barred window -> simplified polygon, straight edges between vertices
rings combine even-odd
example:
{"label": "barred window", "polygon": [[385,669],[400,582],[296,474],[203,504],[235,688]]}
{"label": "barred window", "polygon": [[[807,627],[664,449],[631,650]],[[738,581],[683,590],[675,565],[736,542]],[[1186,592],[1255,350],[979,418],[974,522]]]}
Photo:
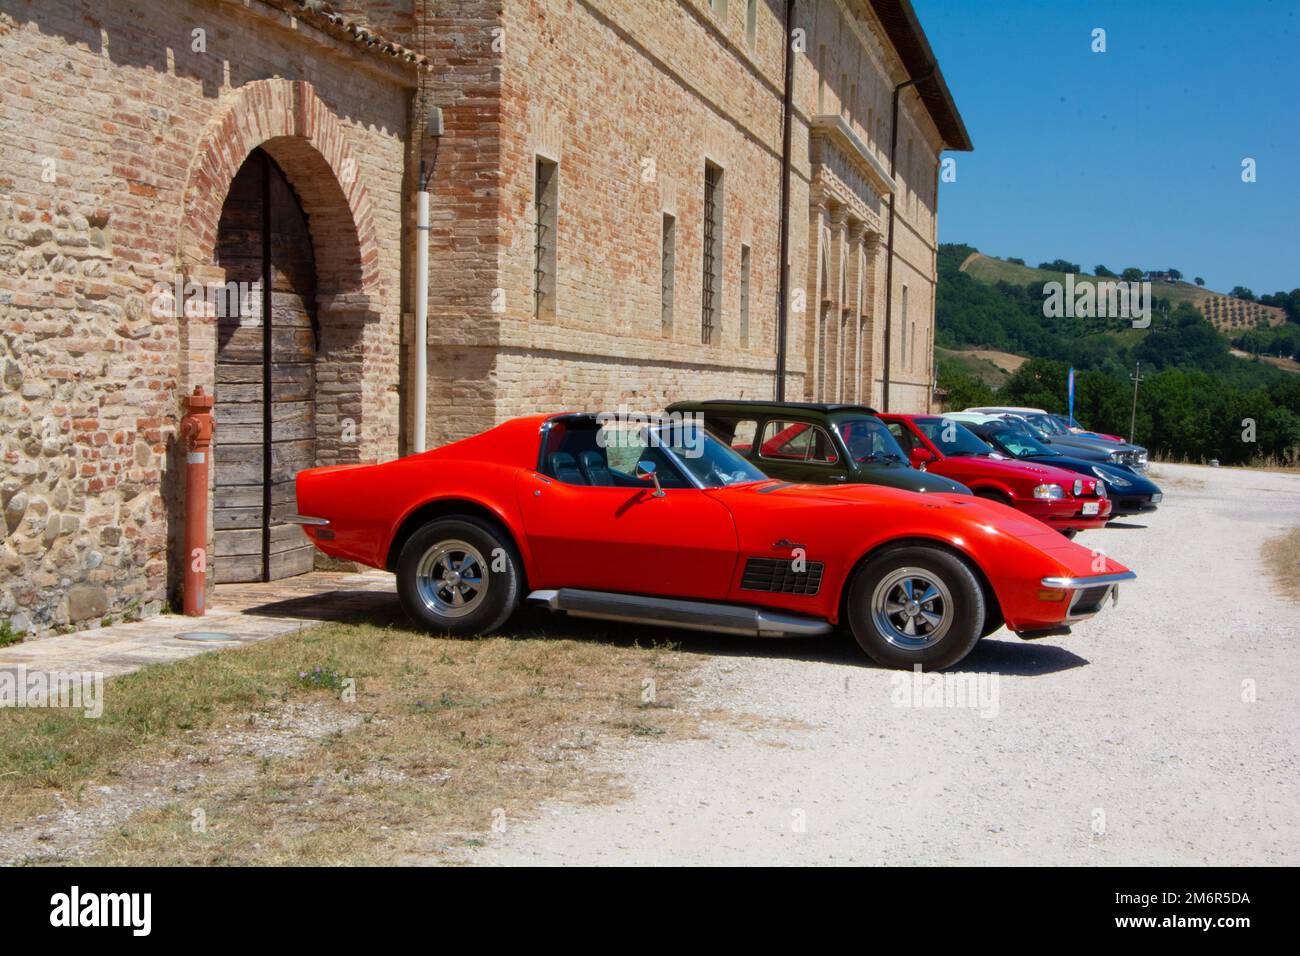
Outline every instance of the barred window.
{"label": "barred window", "polygon": [[741,270],[740,281],[740,340],[742,345],[748,345],[749,339],[751,275],[751,248],[747,245],[742,245],[740,265]]}
{"label": "barred window", "polygon": [[704,190],[702,299],[702,344],[714,344],[721,315],[722,186],[722,169],[710,163],[706,163]]}
{"label": "barred window", "polygon": [[673,311],[675,280],[675,219],[672,215],[665,213],[662,219],[661,263],[661,313],[662,331],[665,336],[671,336],[673,324]]}
{"label": "barred window", "polygon": [[557,165],[539,156],[536,160],[534,206],[534,318],[552,318],[555,312],[556,266],[557,181]]}

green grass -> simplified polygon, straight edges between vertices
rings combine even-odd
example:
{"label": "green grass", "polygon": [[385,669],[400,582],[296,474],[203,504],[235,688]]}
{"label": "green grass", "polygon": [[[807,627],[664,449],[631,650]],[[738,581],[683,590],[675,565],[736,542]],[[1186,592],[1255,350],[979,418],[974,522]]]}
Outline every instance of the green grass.
{"label": "green grass", "polygon": [[956,363],[967,373],[995,390],[1001,388],[1012,375],[1007,371],[985,357],[974,355],[971,351],[958,349],[948,349],[936,346],[935,351],[937,359],[949,359]]}
{"label": "green grass", "polygon": [[[32,824],[37,815],[93,807],[100,786],[109,785],[116,799],[143,794],[130,818],[102,829],[97,846],[73,860],[108,865],[314,864],[392,862],[413,853],[425,860],[455,843],[455,835],[488,830],[494,808],[503,807],[514,817],[545,799],[573,796],[593,801],[616,791],[611,782],[570,756],[607,739],[695,735],[701,718],[675,706],[690,683],[694,659],[663,646],[641,647],[584,623],[474,640],[432,637],[392,619],[365,623],[332,624],[244,647],[208,653],[106,681],[101,719],[68,710],[6,709],[0,712],[0,824],[22,823],[32,833],[57,823]],[[659,689],[659,705],[650,710],[640,703],[642,681],[652,674]],[[207,816],[206,832],[190,828],[196,807]]]}
{"label": "green grass", "polygon": [[10,620],[0,620],[0,647],[7,646],[22,642],[24,639],[24,635],[13,628]]}
{"label": "green grass", "polygon": [[[1022,286],[1032,283],[1039,285],[1054,281],[1064,283],[1067,274],[1022,265],[979,253],[974,253],[964,264],[962,270],[979,281],[990,284],[1004,281],[1013,285]],[[1167,283],[1163,282],[1152,282],[1152,293],[1155,298],[1169,300],[1172,309],[1185,302],[1201,310],[1202,302],[1213,296],[1227,295],[1200,287],[1190,282]],[[1088,275],[1077,274],[1074,281],[1076,285],[1087,282],[1116,281],[1116,278],[1101,278]],[[1269,308],[1269,314],[1274,317],[1271,324],[1279,324],[1286,319],[1281,310]]]}
{"label": "green grass", "polygon": [[[1017,264],[981,254],[977,254],[968,261],[963,270],[979,281],[990,283],[1002,281],[1021,286],[1031,283],[1040,284],[1052,281],[1065,283],[1066,274]],[[1173,283],[1153,282],[1152,287],[1153,295],[1158,298],[1168,299],[1173,306],[1185,302],[1195,305],[1212,293],[1187,282]],[[1087,275],[1075,275],[1075,283],[1103,281],[1117,281],[1112,278],[1100,278]]]}

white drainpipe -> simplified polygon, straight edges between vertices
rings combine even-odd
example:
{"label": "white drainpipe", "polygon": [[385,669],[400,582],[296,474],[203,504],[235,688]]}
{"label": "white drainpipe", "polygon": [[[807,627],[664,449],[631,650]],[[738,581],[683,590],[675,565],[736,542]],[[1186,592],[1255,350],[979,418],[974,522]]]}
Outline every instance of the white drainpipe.
{"label": "white drainpipe", "polygon": [[417,218],[415,328],[414,337],[416,348],[415,360],[414,409],[414,453],[426,451],[427,371],[427,313],[429,258],[429,191],[421,189],[417,194],[418,205]]}

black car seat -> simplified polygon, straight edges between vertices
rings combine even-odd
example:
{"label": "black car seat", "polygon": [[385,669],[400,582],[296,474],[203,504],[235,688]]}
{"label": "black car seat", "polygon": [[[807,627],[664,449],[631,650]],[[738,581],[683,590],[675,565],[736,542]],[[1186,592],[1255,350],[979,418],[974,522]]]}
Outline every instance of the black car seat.
{"label": "black car seat", "polygon": [[598,450],[587,450],[580,453],[578,457],[578,464],[587,484],[594,486],[614,486],[613,477],[604,458]]}
{"label": "black car seat", "polygon": [[548,459],[549,469],[553,477],[566,484],[583,485],[587,483],[573,456],[566,452],[557,452],[550,455]]}

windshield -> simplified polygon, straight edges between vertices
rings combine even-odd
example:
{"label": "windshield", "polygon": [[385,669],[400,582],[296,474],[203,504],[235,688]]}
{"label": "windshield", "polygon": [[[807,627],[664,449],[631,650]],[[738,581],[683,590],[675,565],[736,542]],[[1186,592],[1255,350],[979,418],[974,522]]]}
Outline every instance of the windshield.
{"label": "windshield", "polygon": [[884,462],[893,462],[906,463],[906,458],[901,447],[885,425],[877,418],[862,418],[838,423],[835,427],[851,457],[857,463]]}
{"label": "windshield", "polygon": [[994,449],[958,422],[948,419],[934,418],[914,419],[917,429],[946,456],[987,456],[993,453]]}
{"label": "windshield", "polygon": [[1070,434],[1068,430],[1054,420],[1052,416],[1046,414],[1026,415],[1026,420],[1050,436],[1061,436]]}
{"label": "windshield", "polygon": [[998,428],[987,433],[994,443],[1005,449],[1008,453],[1017,458],[1029,456],[1053,456],[1060,457],[1060,453],[1051,449],[1026,432],[1011,428]]}
{"label": "windshield", "polygon": [[680,464],[705,488],[715,488],[750,482],[766,480],[766,476],[756,467],[696,422],[647,429],[642,433],[653,444],[670,451]]}

